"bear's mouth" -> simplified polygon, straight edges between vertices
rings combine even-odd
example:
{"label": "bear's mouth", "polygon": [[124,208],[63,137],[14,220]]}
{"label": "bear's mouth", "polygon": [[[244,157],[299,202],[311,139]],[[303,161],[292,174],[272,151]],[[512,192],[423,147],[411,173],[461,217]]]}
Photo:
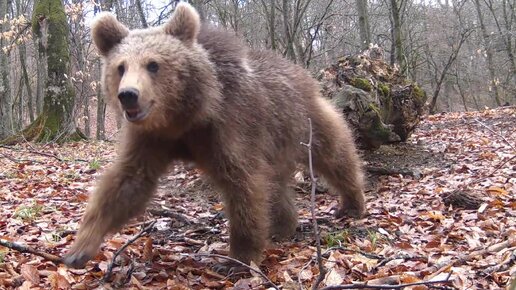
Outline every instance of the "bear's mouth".
{"label": "bear's mouth", "polygon": [[127,121],[131,122],[135,122],[140,121],[146,118],[148,115],[150,111],[150,107],[146,109],[142,109],[139,107],[137,108],[133,108],[124,110],[124,116]]}

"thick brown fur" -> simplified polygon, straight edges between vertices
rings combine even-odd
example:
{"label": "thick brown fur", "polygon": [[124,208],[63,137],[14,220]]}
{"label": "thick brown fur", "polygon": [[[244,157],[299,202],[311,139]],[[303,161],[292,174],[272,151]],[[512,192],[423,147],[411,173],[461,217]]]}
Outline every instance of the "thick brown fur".
{"label": "thick brown fur", "polygon": [[[117,97],[120,91],[130,87],[138,92],[138,110],[147,117],[126,123],[117,161],[103,176],[90,200],[76,240],[64,261],[68,266],[81,267],[94,256],[107,233],[117,231],[131,218],[141,213],[156,189],[157,181],[173,160],[191,160],[207,174],[222,193],[230,223],[230,255],[246,263],[259,261],[267,241],[271,236],[287,237],[295,232],[297,217],[292,195],[286,187],[297,163],[307,164],[307,148],[299,144],[309,139],[308,117],[313,121],[313,157],[315,168],[329,183],[340,196],[341,201],[337,216],[348,215],[358,217],[364,215],[363,173],[352,135],[344,120],[320,94],[318,83],[304,70],[272,52],[249,50],[231,33],[200,24],[198,15],[189,4],[180,4],[170,21],[162,27],[127,32],[125,27],[109,15],[100,15],[93,27],[94,41],[104,57],[104,64],[102,81],[104,92],[110,103],[128,116]],[[150,72],[148,68],[149,61],[159,64],[158,72]],[[121,64],[125,68],[123,73],[119,72]]]}

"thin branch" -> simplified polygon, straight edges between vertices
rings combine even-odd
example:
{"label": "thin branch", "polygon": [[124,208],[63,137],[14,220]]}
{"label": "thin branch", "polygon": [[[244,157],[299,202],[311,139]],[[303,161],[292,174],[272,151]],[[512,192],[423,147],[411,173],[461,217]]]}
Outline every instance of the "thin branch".
{"label": "thin branch", "polygon": [[334,286],[329,286],[319,290],[327,290],[350,289],[403,289],[406,287],[422,285],[428,285],[440,283],[450,283],[450,278],[453,272],[450,272],[447,277],[443,280],[429,281],[425,281],[410,283],[395,285],[368,285],[367,283],[363,284],[340,285]]}
{"label": "thin branch", "polygon": [[316,290],[320,284],[323,280],[326,274],[326,268],[322,264],[321,244],[315,210],[315,196],[317,184],[317,180],[314,175],[313,166],[312,151],[312,147],[313,131],[311,118],[308,118],[309,124],[309,142],[305,143],[301,142],[301,145],[308,147],[309,166],[310,176],[312,183],[311,198],[310,207],[316,244],[317,254],[317,260],[319,268],[319,275],[317,280],[311,289]]}
{"label": "thin branch", "polygon": [[155,208],[150,208],[148,211],[151,215],[163,217],[168,217],[179,221],[189,225],[192,224],[186,216],[179,214],[167,209]]}
{"label": "thin branch", "polygon": [[[14,151],[25,152],[29,153],[46,157],[53,158],[60,162],[64,162],[67,161],[54,154],[47,153],[41,152],[37,150],[27,141],[26,142],[27,146],[31,148],[29,149],[18,149],[14,147],[6,145],[0,144],[1,149],[2,148],[9,149]],[[74,159],[74,161],[85,162],[89,162],[88,160],[82,159]]]}
{"label": "thin branch", "polygon": [[515,159],[516,159],[516,154],[514,155],[510,158],[506,160],[501,162],[500,164],[495,167],[495,169],[487,176],[492,176],[492,175],[506,164],[511,161]]}
{"label": "thin branch", "polygon": [[257,273],[259,275],[273,288],[277,290],[281,289],[271,281],[260,269],[256,269],[236,259],[227,256],[215,254],[209,254],[195,253],[197,254],[193,254],[193,256],[219,258],[227,260],[237,264],[246,268],[253,272]]}
{"label": "thin branch", "polygon": [[11,242],[3,239],[0,239],[0,246],[6,247],[17,251],[21,253],[29,253],[38,256],[42,257],[47,260],[53,262],[57,264],[61,263],[62,260],[61,257],[40,251],[37,250],[29,246],[23,245],[15,242]]}
{"label": "thin branch", "polygon": [[508,145],[514,150],[516,150],[516,146],[506,139],[505,136],[501,135],[500,133],[495,131],[491,128],[479,120],[475,118],[473,120],[480,124],[482,126],[489,130],[489,131],[503,139],[504,142]]}
{"label": "thin branch", "polygon": [[126,248],[137,240],[144,235],[148,233],[152,230],[154,226],[157,221],[155,220],[154,220],[146,226],[135,236],[126,242],[121,248],[116,251],[113,257],[103,278],[103,281],[106,282],[110,279],[114,266],[116,259]]}

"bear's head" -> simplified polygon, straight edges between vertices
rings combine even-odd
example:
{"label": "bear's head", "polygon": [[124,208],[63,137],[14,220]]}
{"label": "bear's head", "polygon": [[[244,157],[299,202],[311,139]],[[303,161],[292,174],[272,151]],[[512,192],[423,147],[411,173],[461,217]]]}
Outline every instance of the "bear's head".
{"label": "bear's head", "polygon": [[193,126],[207,120],[215,114],[220,101],[220,85],[217,80],[215,68],[207,53],[197,41],[201,25],[199,15],[195,9],[187,3],[181,2],[177,6],[170,20],[163,26],[145,29],[129,30],[110,13],[101,13],[92,24],[92,38],[103,59],[102,86],[104,94],[110,104],[118,108],[132,127],[147,130],[165,130],[177,137]]}

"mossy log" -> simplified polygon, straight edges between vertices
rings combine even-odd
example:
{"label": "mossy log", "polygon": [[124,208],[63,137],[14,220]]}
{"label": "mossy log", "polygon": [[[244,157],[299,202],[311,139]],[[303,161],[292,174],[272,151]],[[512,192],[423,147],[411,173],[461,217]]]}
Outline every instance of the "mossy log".
{"label": "mossy log", "polygon": [[337,63],[328,68],[321,71],[318,78],[321,82],[324,96],[332,100],[333,104],[344,114],[357,133],[357,140],[362,147],[368,149],[375,149],[384,144],[406,141],[416,127],[425,111],[426,93],[415,83],[411,82],[400,75],[396,67],[392,67],[384,61],[380,49],[377,47],[373,47],[358,56],[349,56],[340,58]]}

